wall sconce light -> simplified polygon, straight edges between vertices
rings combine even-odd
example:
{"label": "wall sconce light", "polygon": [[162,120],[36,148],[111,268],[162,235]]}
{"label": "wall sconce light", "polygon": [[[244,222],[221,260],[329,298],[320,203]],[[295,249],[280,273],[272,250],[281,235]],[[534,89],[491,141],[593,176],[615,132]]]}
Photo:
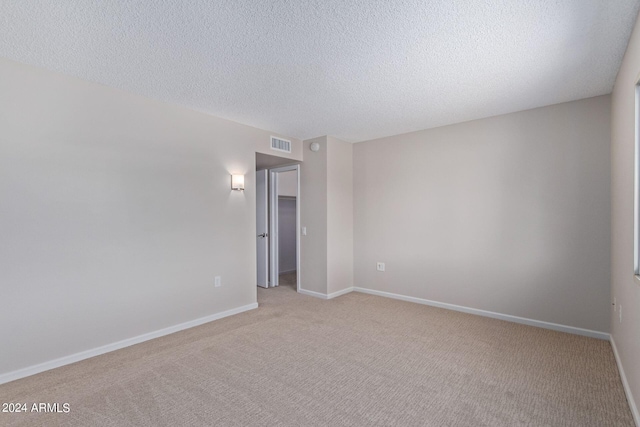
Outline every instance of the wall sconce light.
{"label": "wall sconce light", "polygon": [[231,175],[231,186],[232,190],[243,191],[244,189],[244,175],[234,174],[235,175]]}

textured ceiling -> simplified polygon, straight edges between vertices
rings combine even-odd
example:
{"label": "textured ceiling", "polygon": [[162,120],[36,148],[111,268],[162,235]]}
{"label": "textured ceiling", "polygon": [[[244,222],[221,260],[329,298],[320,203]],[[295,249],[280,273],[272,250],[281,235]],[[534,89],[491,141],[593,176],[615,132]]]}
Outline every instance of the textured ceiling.
{"label": "textured ceiling", "polygon": [[67,0],[63,1],[0,0],[0,56],[42,67],[302,139],[328,134],[354,142],[610,93],[638,11],[640,0],[312,0],[124,1]]}

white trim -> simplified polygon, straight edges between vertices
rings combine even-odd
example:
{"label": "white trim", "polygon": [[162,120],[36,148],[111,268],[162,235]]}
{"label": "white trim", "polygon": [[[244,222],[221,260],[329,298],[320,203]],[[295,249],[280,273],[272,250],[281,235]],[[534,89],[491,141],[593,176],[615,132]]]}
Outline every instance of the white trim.
{"label": "white trim", "polygon": [[609,334],[607,333],[553,323],[510,315],[493,312],[451,304],[433,301],[425,299],[407,296],[386,292],[357,287],[353,287],[353,291],[379,296],[426,305],[492,318],[522,324],[569,333],[607,340],[609,339]]}
{"label": "white trim", "polygon": [[323,299],[328,299],[328,295],[313,291],[311,291],[299,288],[298,291],[298,293]]}
{"label": "white trim", "polygon": [[280,173],[278,172],[296,171],[298,170],[300,165],[296,163],[297,164],[294,164],[283,166],[276,167],[268,169],[271,172],[275,172]]}
{"label": "white trim", "polygon": [[327,294],[301,289],[298,290],[299,293],[307,295],[326,300],[332,299],[337,297],[354,291],[355,288],[350,287],[342,290]]}
{"label": "white trim", "polygon": [[342,290],[331,293],[327,295],[328,298],[326,299],[331,299],[353,292],[354,288],[355,287],[349,287]]}
{"label": "white trim", "polygon": [[613,335],[610,336],[610,341],[613,351],[617,365],[622,382],[626,397],[634,419],[635,424],[637,427],[640,426],[640,414],[634,400],[621,360],[614,340]]}
{"label": "white trim", "polygon": [[269,287],[275,287],[279,285],[279,256],[278,219],[279,215],[278,198],[278,172],[274,169],[269,169],[268,197],[269,201],[268,205],[269,219],[269,257]]}
{"label": "white trim", "polygon": [[[297,292],[300,292],[301,280],[301,237],[300,233],[301,223],[301,196],[300,173],[300,164],[293,164],[269,169],[269,176],[275,176],[277,180],[277,173],[291,171],[295,171],[297,180],[296,215],[296,267],[297,271],[296,284],[296,288]],[[278,196],[276,191],[275,192],[274,203],[276,204],[276,212],[270,211],[271,216],[277,218],[277,203],[275,203]],[[277,240],[278,233],[276,221],[276,225],[272,227],[275,231],[271,230],[272,235]],[[277,253],[277,244],[276,247],[271,253]],[[275,266],[279,269],[279,265]],[[277,191],[277,185],[275,187]]]}
{"label": "white trim", "polygon": [[239,307],[169,327],[99,347],[24,368],[6,373],[0,375],[0,384],[6,383],[66,365],[90,358],[127,347],[160,337],[207,323],[216,320],[257,308],[259,303],[253,303]]}
{"label": "white trim", "polygon": [[635,106],[634,111],[634,194],[634,275],[640,275],[640,80],[636,80],[634,91],[634,102]]}
{"label": "white trim", "polygon": [[296,165],[297,186],[296,209],[296,266],[297,270],[296,279],[296,291],[300,291],[301,281],[301,273],[300,275],[301,267],[301,200],[300,169],[300,165]]}

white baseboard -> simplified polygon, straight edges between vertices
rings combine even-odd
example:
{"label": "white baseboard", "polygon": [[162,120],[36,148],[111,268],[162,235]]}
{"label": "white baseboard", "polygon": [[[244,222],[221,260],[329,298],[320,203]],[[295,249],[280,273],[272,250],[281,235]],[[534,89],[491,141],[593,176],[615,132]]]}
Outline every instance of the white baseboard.
{"label": "white baseboard", "polygon": [[354,288],[353,287],[349,287],[342,290],[331,293],[327,295],[328,298],[326,299],[332,299],[337,297],[343,295],[353,292]]}
{"label": "white baseboard", "polygon": [[298,293],[323,299],[328,299],[328,295],[313,291],[311,291],[300,288],[298,291]]}
{"label": "white baseboard", "polygon": [[254,303],[211,315],[176,325],[106,345],[49,361],[39,364],[6,373],[0,374],[0,384],[2,384],[39,373],[86,359],[130,346],[136,344],[204,324],[209,322],[257,308],[259,303]]}
{"label": "white baseboard", "polygon": [[329,294],[325,294],[313,291],[306,290],[302,289],[299,289],[299,293],[327,300],[332,299],[351,292],[355,289],[353,287],[349,287],[339,291],[334,292]]}
{"label": "white baseboard", "polygon": [[610,341],[613,351],[624,389],[634,420],[636,426],[640,427],[640,414],[636,405],[624,370],[613,336],[612,334],[610,337]]}
{"label": "white baseboard", "polygon": [[441,308],[487,317],[548,329],[580,335],[606,340],[609,340],[609,334],[607,333],[558,324],[510,315],[493,312],[462,306],[434,301],[420,298],[401,295],[387,292],[368,289],[366,288],[354,287],[353,291],[379,296]]}

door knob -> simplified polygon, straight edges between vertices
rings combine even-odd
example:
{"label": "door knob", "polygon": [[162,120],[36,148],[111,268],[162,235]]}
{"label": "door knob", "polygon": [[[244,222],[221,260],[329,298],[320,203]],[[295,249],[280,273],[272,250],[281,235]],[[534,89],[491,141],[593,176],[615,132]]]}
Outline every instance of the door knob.
{"label": "door knob", "polygon": [[266,233],[261,233],[263,234],[259,234],[258,237],[264,238],[268,236],[268,234]]}

